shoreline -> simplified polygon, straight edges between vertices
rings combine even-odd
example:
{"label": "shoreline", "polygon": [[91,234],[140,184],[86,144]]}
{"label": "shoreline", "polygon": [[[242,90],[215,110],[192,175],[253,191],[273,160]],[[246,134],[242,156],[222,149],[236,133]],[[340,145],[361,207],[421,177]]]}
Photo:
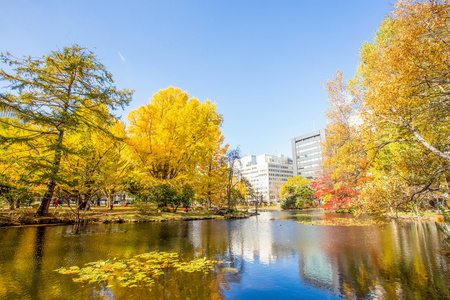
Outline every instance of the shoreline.
{"label": "shoreline", "polygon": [[[238,215],[215,215],[213,210],[200,210],[185,212],[179,210],[175,213],[171,212],[158,212],[142,213],[135,207],[117,207],[112,210],[107,209],[103,207],[95,207],[81,216],[81,224],[97,224],[120,223],[168,222],[177,221],[190,221],[203,220],[248,218],[256,215],[254,210],[248,210],[241,206]],[[49,215],[42,217],[34,217],[36,208],[22,208],[11,211],[7,210],[0,211],[0,228],[18,227],[27,226],[47,226],[72,225],[76,223],[74,215],[67,206],[59,209],[50,208]],[[444,221],[442,213],[433,212],[423,216],[417,216],[405,214],[401,214],[397,217],[392,215],[378,216],[387,220],[408,221],[434,221],[440,223]],[[308,211],[314,209],[288,210],[282,210],[278,207],[260,207],[257,212],[280,211]],[[327,211],[322,212],[327,214]]]}
{"label": "shoreline", "polygon": [[[204,210],[184,212],[180,210],[176,212],[154,212],[145,214],[141,213],[135,208],[127,208],[119,207],[112,210],[100,207],[96,207],[83,214],[79,214],[82,215],[80,224],[99,224],[122,223],[166,222],[179,221],[192,221],[201,220],[224,219],[231,219],[248,218],[255,215],[254,213],[245,212],[241,212],[237,215],[214,215],[214,211]],[[46,226],[69,225],[76,224],[75,215],[66,207],[59,210],[51,208],[47,216],[39,217],[35,217],[35,208],[27,208],[17,209],[13,211],[0,211],[0,228],[18,227],[27,226]]]}

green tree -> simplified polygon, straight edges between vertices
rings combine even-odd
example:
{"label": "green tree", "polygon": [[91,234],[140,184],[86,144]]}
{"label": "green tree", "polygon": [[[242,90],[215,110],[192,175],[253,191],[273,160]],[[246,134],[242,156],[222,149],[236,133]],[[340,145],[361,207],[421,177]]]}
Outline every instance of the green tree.
{"label": "green tree", "polygon": [[167,184],[158,184],[149,188],[149,199],[150,201],[155,203],[160,207],[166,207],[170,204],[174,203],[176,201],[177,193],[176,189],[171,186]]}
{"label": "green tree", "polygon": [[185,184],[173,203],[172,204],[173,212],[176,212],[177,208],[180,207],[189,207],[193,199],[194,199],[195,193],[194,189],[189,185]]}
{"label": "green tree", "polygon": [[250,182],[246,177],[242,177],[241,180],[241,184],[245,189],[245,199],[243,200],[247,200],[247,204],[245,205],[248,205],[248,200],[252,200],[256,198],[256,192],[254,188]]}
{"label": "green tree", "polygon": [[4,176],[0,176],[0,198],[2,198],[8,202],[11,210],[18,208],[26,202],[30,203],[32,199],[36,196],[36,193],[31,186],[27,185],[26,182],[22,181],[22,180],[18,182],[9,180]]}
{"label": "green tree", "polygon": [[128,104],[131,99],[132,91],[126,90],[118,90],[115,86],[111,75],[91,51],[77,45],[66,47],[61,51],[54,51],[47,55],[40,58],[26,57],[22,59],[18,59],[7,53],[1,55],[1,60],[11,71],[0,69],[0,79],[10,91],[0,94],[0,108],[4,111],[9,111],[22,122],[18,123],[11,122],[8,118],[1,118],[1,122],[12,127],[17,127],[28,134],[22,136],[8,135],[1,136],[1,142],[25,142],[44,136],[49,136],[49,142],[46,146],[47,155],[53,157],[47,160],[47,164],[41,167],[46,169],[44,176],[47,181],[47,187],[41,204],[36,214],[43,215],[47,213],[57,183],[62,154],[65,150],[63,141],[66,131],[75,130],[81,124],[91,127],[96,127],[87,116],[94,115],[105,120],[114,118],[110,111],[103,108],[114,109]]}
{"label": "green tree", "polygon": [[309,187],[310,180],[306,179],[300,175],[295,177],[290,177],[286,183],[281,186],[280,191],[280,198],[285,200],[282,204],[282,208],[286,209],[289,208],[300,208],[306,205],[312,205],[313,199],[314,190]]}

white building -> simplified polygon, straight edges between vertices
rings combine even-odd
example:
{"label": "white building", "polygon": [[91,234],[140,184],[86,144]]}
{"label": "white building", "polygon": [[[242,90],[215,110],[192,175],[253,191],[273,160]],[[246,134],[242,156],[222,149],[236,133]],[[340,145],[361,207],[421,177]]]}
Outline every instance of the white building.
{"label": "white building", "polygon": [[294,166],[294,176],[301,176],[308,179],[313,179],[316,175],[316,174],[322,170],[322,153],[321,144],[325,142],[325,130],[319,130],[314,132],[294,138],[292,140],[292,151]]}
{"label": "white building", "polygon": [[288,178],[293,176],[293,167],[292,160],[282,155],[258,155],[260,156],[250,155],[235,161],[234,166],[235,170],[238,170],[238,173],[249,180],[255,191],[258,195],[262,195],[262,201],[267,202],[277,202],[279,198],[279,191],[282,184],[286,183]]}

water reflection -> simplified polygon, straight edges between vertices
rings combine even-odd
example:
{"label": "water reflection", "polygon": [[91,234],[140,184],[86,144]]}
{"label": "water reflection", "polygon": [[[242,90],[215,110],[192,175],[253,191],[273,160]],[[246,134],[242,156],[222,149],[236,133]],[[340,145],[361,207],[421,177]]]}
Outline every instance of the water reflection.
{"label": "water reflection", "polygon": [[[187,299],[257,298],[261,299],[284,298],[332,299],[343,297],[349,299],[369,298],[388,299],[450,299],[450,261],[439,253],[441,238],[433,223],[393,222],[381,227],[374,226],[358,227],[328,226],[313,226],[300,224],[295,221],[306,218],[312,219],[320,217],[288,212],[273,212],[243,220],[219,220],[133,224],[113,224],[90,226],[83,229],[81,235],[72,235],[72,228],[67,226],[8,228],[0,229],[0,299]],[[169,272],[158,278],[153,288],[128,288],[90,284],[83,286],[72,281],[71,276],[59,274],[53,271],[62,266],[82,265],[89,262],[115,258],[130,258],[135,255],[156,250],[180,253],[180,258],[188,260],[198,257],[206,257],[230,262],[211,274]]]}

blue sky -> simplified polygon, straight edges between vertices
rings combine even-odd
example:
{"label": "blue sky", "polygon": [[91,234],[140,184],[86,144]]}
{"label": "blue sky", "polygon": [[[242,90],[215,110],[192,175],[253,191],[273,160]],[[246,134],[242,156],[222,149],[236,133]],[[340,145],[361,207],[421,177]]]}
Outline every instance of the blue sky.
{"label": "blue sky", "polygon": [[0,22],[1,52],[9,52],[16,56],[26,55],[39,56],[76,43],[91,49],[113,74],[117,86],[136,90],[131,105],[120,114],[125,118],[129,111],[147,103],[154,93],[170,86],[178,87],[202,101],[208,99],[217,104],[217,110],[224,116],[223,133],[231,147],[240,146],[243,154],[284,154],[291,157],[291,138],[322,128],[326,125],[324,113],[327,108],[326,93],[323,86],[325,81],[331,79],[337,70],[341,70],[348,78],[354,75],[358,62],[357,52],[362,44],[373,39],[373,35],[383,19],[393,8],[393,1],[377,0],[342,0],[252,1],[248,0],[196,1],[42,1],[3,0]]}

